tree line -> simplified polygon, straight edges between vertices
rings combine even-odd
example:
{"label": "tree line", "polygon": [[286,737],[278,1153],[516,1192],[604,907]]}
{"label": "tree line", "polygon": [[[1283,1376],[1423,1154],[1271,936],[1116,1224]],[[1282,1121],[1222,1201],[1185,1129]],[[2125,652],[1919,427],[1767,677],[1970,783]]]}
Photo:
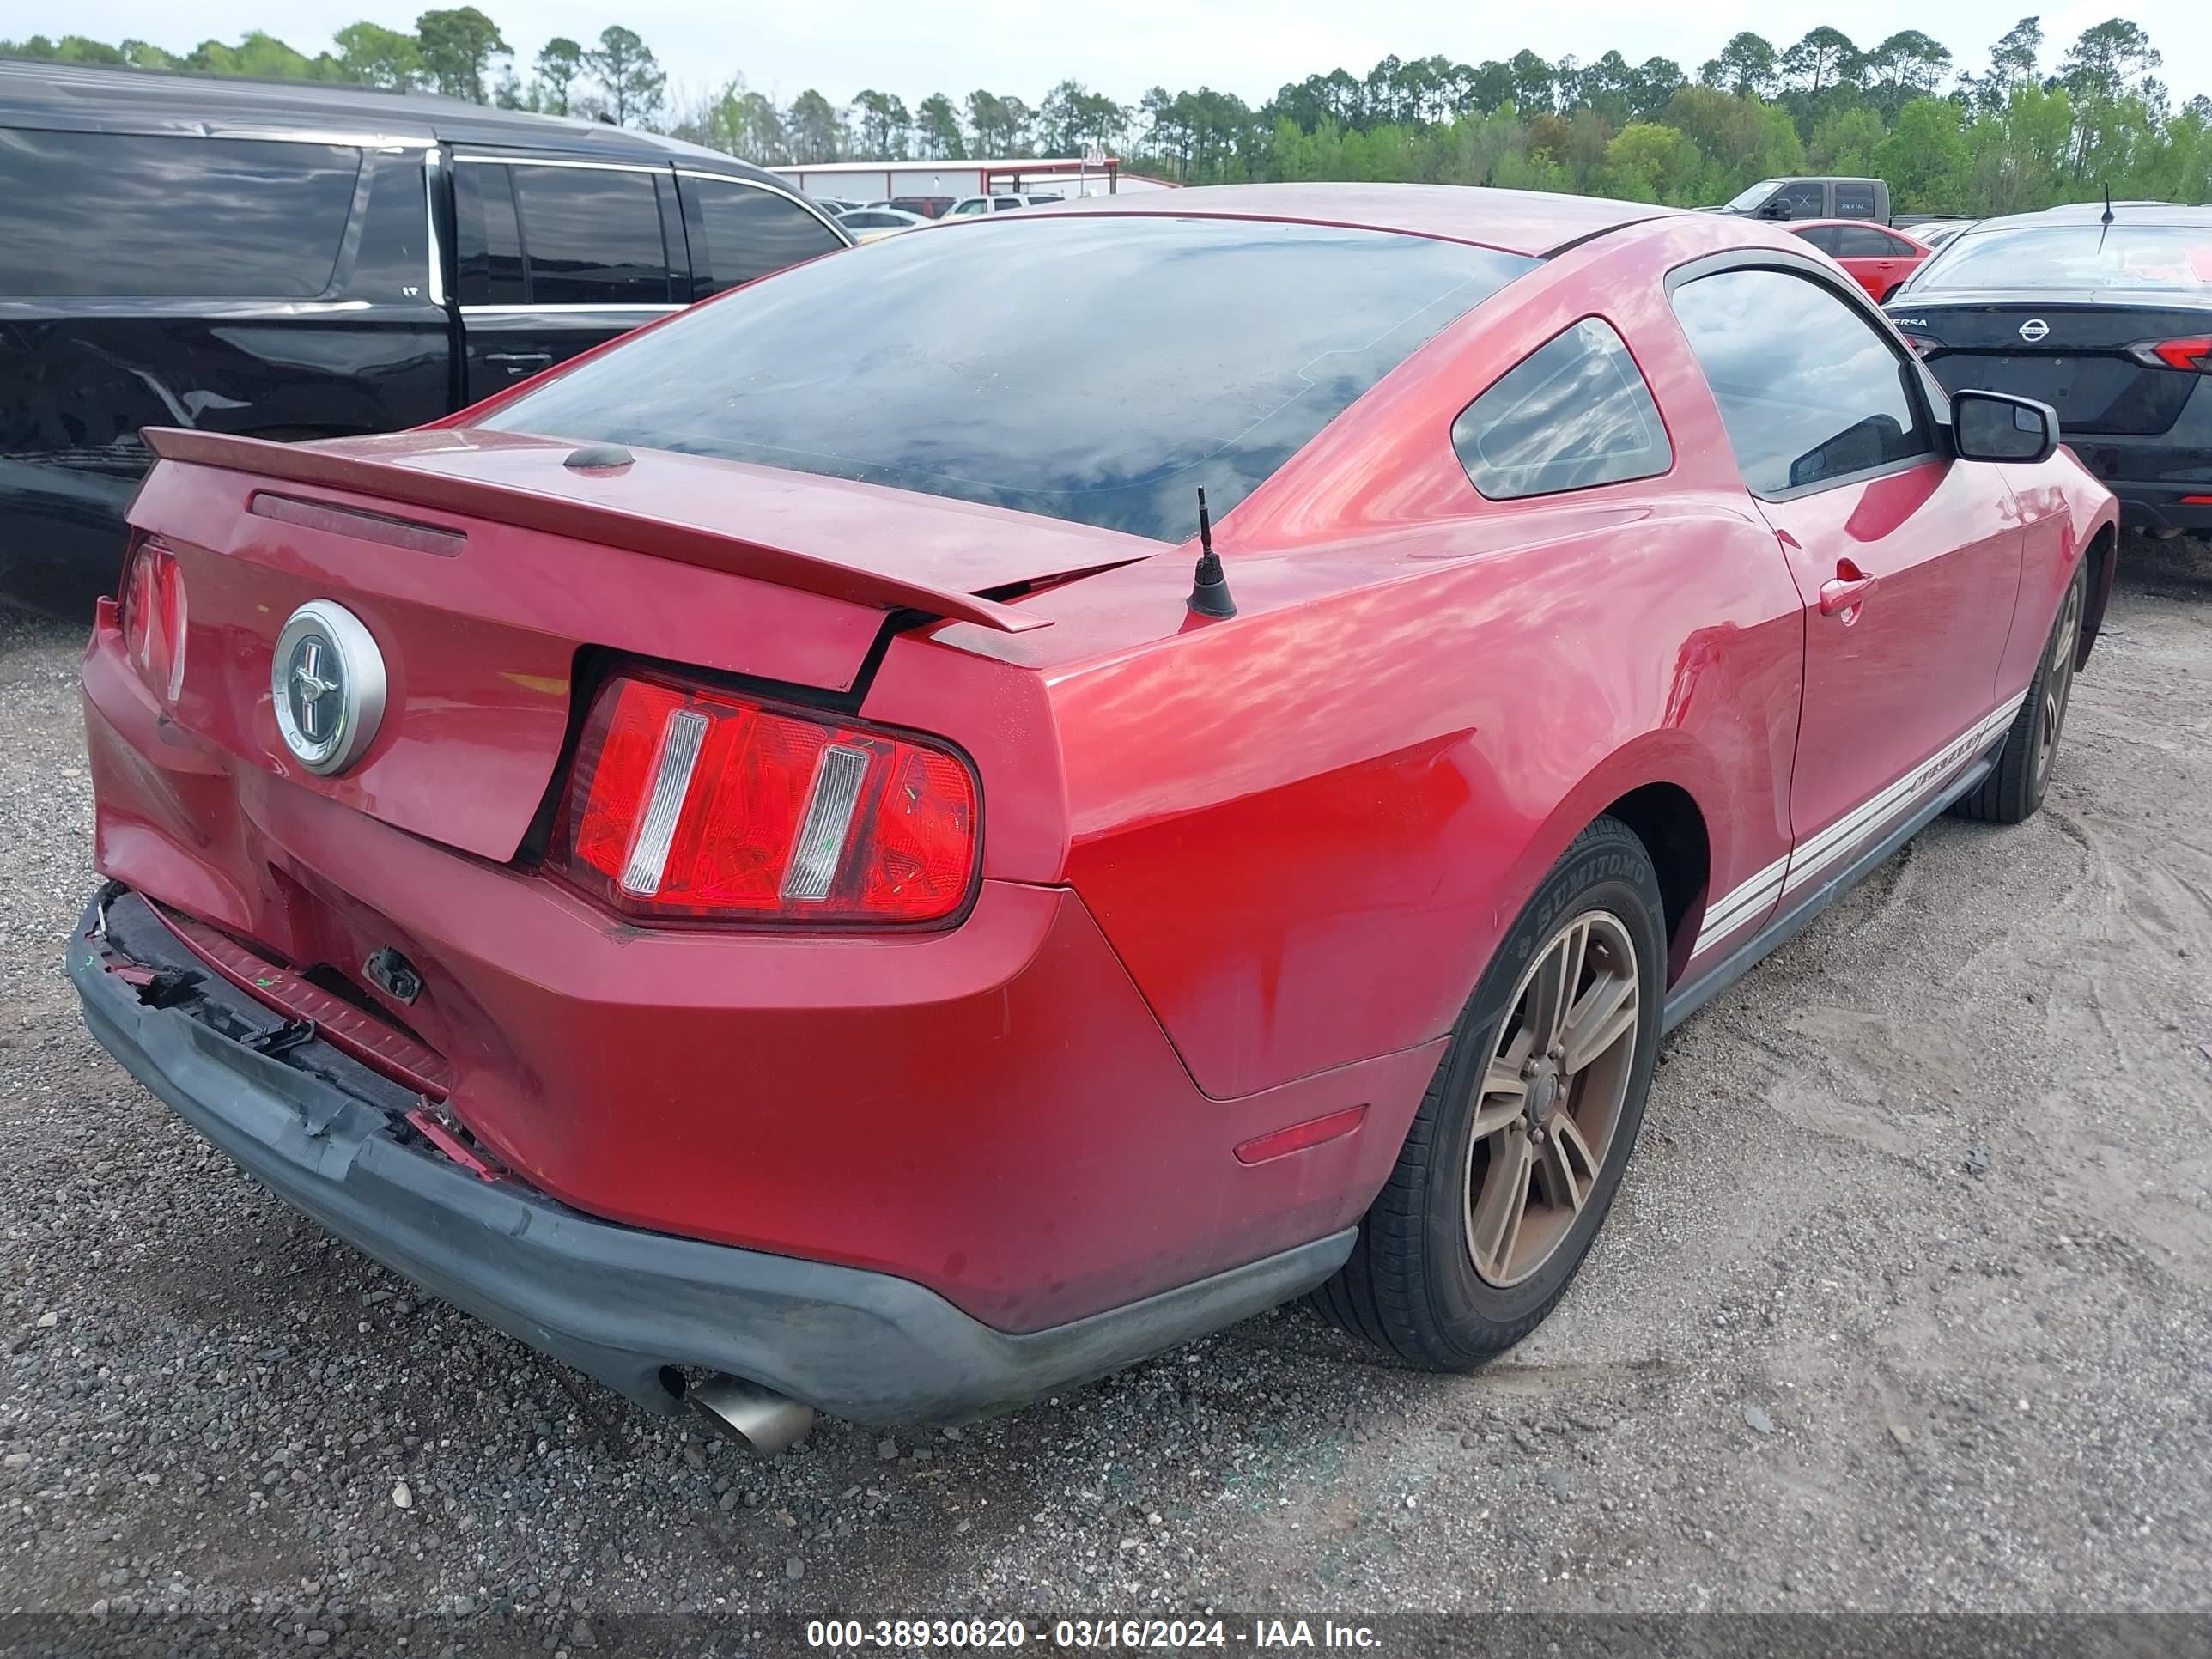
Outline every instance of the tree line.
{"label": "tree line", "polygon": [[1155,87],[1129,105],[1066,79],[1036,101],[979,89],[959,99],[936,92],[915,103],[872,88],[840,104],[811,88],[782,105],[738,78],[671,109],[665,72],[640,36],[616,25],[589,46],[557,37],[520,73],[492,20],[467,6],[422,13],[411,36],[363,21],[337,32],[334,51],[311,58],[264,33],[176,55],[136,40],[112,46],[76,36],[0,43],[0,53],[424,88],[504,106],[644,125],[766,164],[1079,154],[1093,143],[1121,155],[1127,167],[1191,183],[1280,179],[1409,180],[1566,191],[1685,205],[1720,203],[1757,179],[1803,171],[1887,178],[1898,209],[1981,216],[2033,209],[2109,187],[2114,196],[2202,201],[2212,189],[2212,100],[2199,94],[2177,106],[2160,77],[2161,55],[2139,25],[2118,17],[2086,29],[2051,63],[2039,18],[2024,17],[1968,68],[1927,33],[1902,30],[1864,49],[1836,27],[1818,27],[1786,47],[1741,31],[1691,73],[1663,56],[1632,64],[1614,51],[1586,64],[1522,51],[1506,59],[1385,58],[1362,76],[1341,68],[1288,85],[1256,108],[1232,93]]}
{"label": "tree line", "polygon": [[337,29],[332,38],[335,49],[310,57],[266,32],[250,31],[234,46],[210,40],[184,53],[134,39],[112,45],[76,35],[0,41],[0,57],[354,84],[394,90],[428,89],[468,100],[555,114],[606,118],[618,125],[655,126],[665,103],[666,75],[640,35],[620,25],[608,27],[591,46],[556,36],[538,54],[526,81],[515,70],[511,50],[491,18],[473,5],[422,13],[412,35],[363,21]]}

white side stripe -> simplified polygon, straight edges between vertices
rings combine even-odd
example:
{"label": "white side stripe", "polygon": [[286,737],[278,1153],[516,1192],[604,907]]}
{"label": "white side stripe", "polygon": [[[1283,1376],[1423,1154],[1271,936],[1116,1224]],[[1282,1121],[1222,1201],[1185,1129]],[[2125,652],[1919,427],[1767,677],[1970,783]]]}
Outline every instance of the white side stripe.
{"label": "white side stripe", "polygon": [[2011,721],[2027,696],[2024,692],[1997,708],[1966,732],[1869,802],[1811,840],[1793,855],[1784,890],[1785,896],[1808,884],[1948,780]]}
{"label": "white side stripe", "polygon": [[1788,862],[1786,854],[1711,905],[1692,951],[1693,956],[1765,912],[1780,892]]}
{"label": "white side stripe", "polygon": [[1999,707],[1927,760],[1804,842],[1791,855],[1765,868],[1710,906],[1692,953],[1693,957],[1761,917],[1777,898],[1801,890],[1949,781],[2012,720],[2027,697],[2025,691]]}

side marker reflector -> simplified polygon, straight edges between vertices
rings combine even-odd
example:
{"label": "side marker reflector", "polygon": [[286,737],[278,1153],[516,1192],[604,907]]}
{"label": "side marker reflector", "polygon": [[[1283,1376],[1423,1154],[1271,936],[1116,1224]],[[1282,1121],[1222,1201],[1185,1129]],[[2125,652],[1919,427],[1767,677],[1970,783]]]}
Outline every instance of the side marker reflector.
{"label": "side marker reflector", "polygon": [[1235,1147],[1235,1156],[1240,1163],[1252,1165],[1348,1135],[1359,1127],[1368,1107],[1362,1104],[1249,1139]]}

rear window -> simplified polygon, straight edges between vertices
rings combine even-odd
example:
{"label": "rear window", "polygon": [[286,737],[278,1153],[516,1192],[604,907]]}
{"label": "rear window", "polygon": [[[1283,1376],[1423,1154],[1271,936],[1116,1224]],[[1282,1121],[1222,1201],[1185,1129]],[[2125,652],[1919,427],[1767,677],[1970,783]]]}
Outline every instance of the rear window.
{"label": "rear window", "polygon": [[362,156],[353,147],[248,140],[99,134],[0,128],[0,296],[301,298],[319,296],[329,288],[351,211]]}
{"label": "rear window", "polygon": [[2093,220],[2084,223],[2027,227],[1960,234],[1922,269],[1911,291],[1919,295],[1936,290],[2008,288],[2202,290],[2212,289],[2212,225],[2196,227],[2102,224]]}
{"label": "rear window", "polygon": [[1838,217],[1863,218],[1873,216],[1876,210],[1876,195],[1872,185],[1838,183],[1835,187],[1835,212]]}
{"label": "rear window", "polygon": [[1173,541],[1194,534],[1196,487],[1224,514],[1273,473],[1329,421],[1443,327],[1539,262],[1519,255],[1394,233],[1222,219],[1016,216],[873,243],[865,253],[819,259],[727,295],[576,368],[489,416],[489,427],[707,454],[984,502]]}

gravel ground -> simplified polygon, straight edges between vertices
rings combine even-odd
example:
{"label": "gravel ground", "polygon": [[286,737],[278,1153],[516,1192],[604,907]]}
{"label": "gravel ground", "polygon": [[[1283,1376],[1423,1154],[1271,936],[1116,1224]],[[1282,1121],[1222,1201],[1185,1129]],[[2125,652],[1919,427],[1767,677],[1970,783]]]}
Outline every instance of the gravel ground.
{"label": "gravel ground", "polygon": [[638,1412],[398,1281],[278,1205],[154,1102],[87,1037],[58,969],[60,942],[91,887],[72,629],[0,610],[0,1644],[406,1652],[678,1646],[653,1615],[711,1614],[739,1645],[778,1648],[810,1617],[957,1613],[1813,1611],[2034,1613],[2212,1612],[2212,549],[2130,540],[2105,635],[2081,683],[2046,810],[2014,831],[1943,821],[1670,1042],[1635,1164],[1589,1267],[1548,1324],[1482,1376],[1443,1379],[1392,1368],[1294,1309],[1263,1317],[1078,1393],[963,1431],[884,1437],[831,1423],[775,1463]]}

